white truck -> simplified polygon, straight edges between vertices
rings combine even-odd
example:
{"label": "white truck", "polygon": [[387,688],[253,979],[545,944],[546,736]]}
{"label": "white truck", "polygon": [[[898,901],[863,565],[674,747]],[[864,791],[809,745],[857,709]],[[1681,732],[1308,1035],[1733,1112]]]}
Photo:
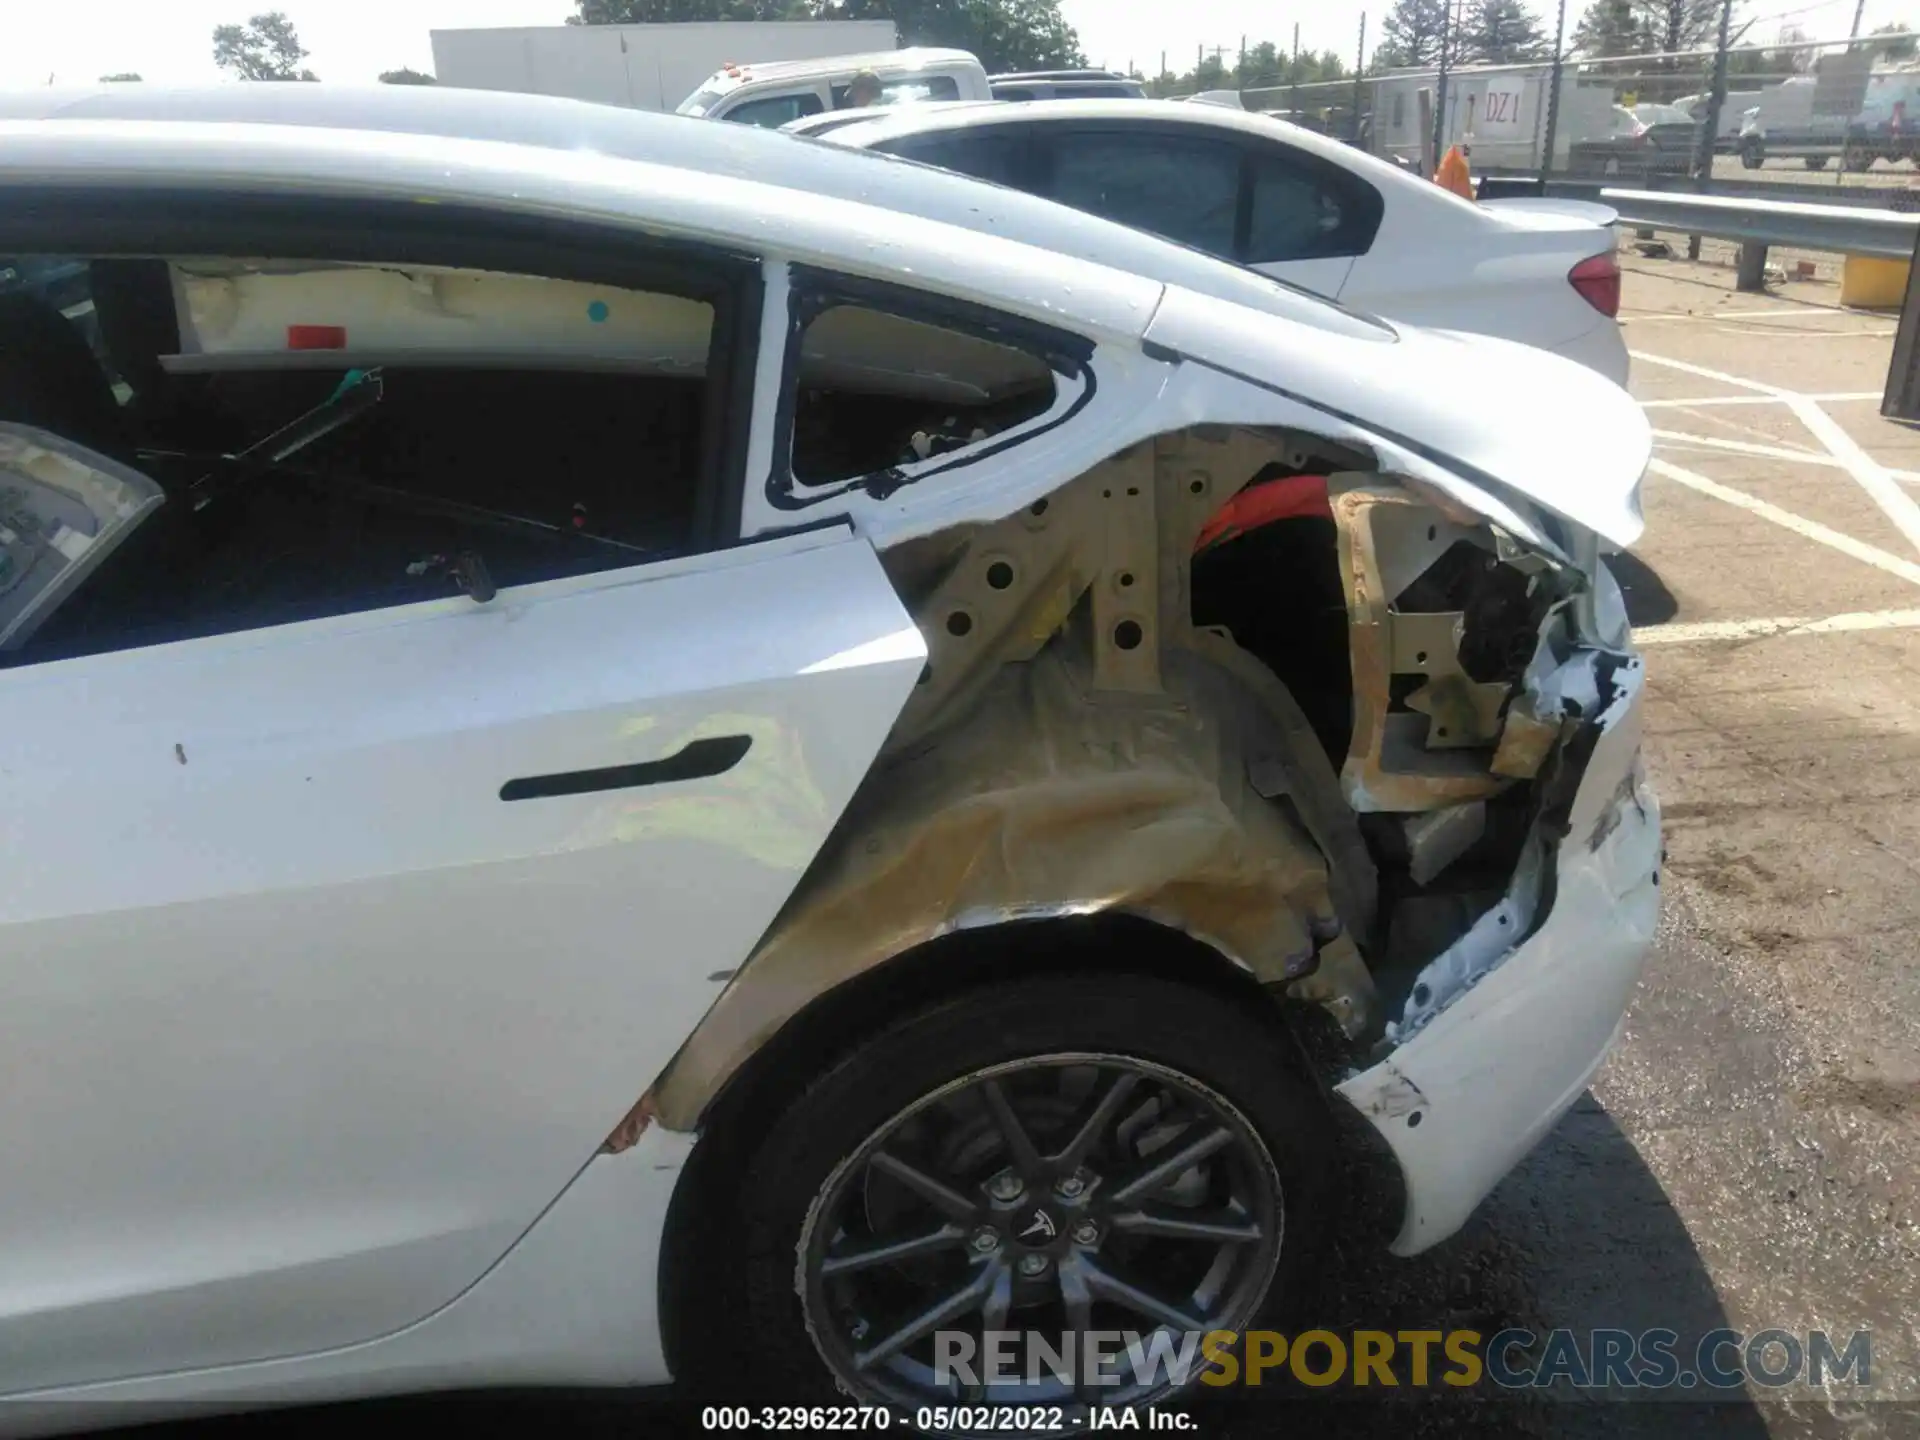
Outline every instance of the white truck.
{"label": "white truck", "polygon": [[712,75],[730,65],[806,60],[896,49],[899,37],[893,21],[801,21],[681,23],[432,30],[431,37],[437,79],[442,86],[561,96],[644,110],[673,111]]}

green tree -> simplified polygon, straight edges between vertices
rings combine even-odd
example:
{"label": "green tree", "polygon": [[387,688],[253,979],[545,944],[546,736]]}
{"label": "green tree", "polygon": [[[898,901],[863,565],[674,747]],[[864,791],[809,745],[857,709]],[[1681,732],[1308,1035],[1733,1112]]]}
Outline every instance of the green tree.
{"label": "green tree", "polygon": [[232,24],[217,26],[213,32],[213,57],[216,65],[247,81],[315,81],[319,77],[299,64],[309,53],[302,47],[292,24],[284,12],[272,11],[254,15],[243,25]]}
{"label": "green tree", "polygon": [[1580,22],[1574,38],[1574,49],[1587,56],[1606,56],[1680,51],[1710,47],[1717,42],[1723,0],[1595,0]]}
{"label": "green tree", "polygon": [[575,0],[577,12],[568,23],[594,24],[684,21],[797,20],[892,20],[906,44],[958,47],[974,53],[989,71],[1075,67],[1085,63],[1076,33],[1061,13],[1058,0]]}
{"label": "green tree", "polygon": [[1550,52],[1550,46],[1539,23],[1521,0],[1475,0],[1467,12],[1453,54],[1464,63],[1504,64],[1540,58]]}
{"label": "green tree", "polygon": [[1436,65],[1439,60],[1442,35],[1446,27],[1448,0],[1395,0],[1382,23],[1383,38],[1375,59],[1376,68]]}
{"label": "green tree", "polygon": [[122,72],[101,76],[99,80],[103,83],[132,82],[140,82],[143,78],[140,74],[133,72]]}
{"label": "green tree", "polygon": [[381,73],[378,78],[382,84],[414,85],[433,85],[437,83],[436,77],[431,74],[414,70],[408,67],[402,68]]}
{"label": "green tree", "polygon": [[1596,0],[1580,19],[1573,41],[1573,49],[1583,56],[1602,57],[1646,53],[1651,47],[1651,38],[1636,10],[1635,0]]}
{"label": "green tree", "polygon": [[1639,0],[1639,6],[1656,49],[1669,52],[1708,47],[1717,43],[1719,24],[1723,7],[1722,0]]}
{"label": "green tree", "polygon": [[1916,53],[1916,37],[1905,23],[1896,22],[1876,28],[1872,35],[1896,37],[1874,48],[1876,54],[1891,59],[1912,59]]}

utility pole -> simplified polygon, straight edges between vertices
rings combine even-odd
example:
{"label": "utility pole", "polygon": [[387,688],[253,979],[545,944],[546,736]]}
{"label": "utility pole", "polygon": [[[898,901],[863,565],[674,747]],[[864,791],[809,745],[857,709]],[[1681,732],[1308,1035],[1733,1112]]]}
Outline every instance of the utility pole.
{"label": "utility pole", "polygon": [[1559,117],[1564,70],[1567,0],[1560,0],[1553,60],[1549,76],[1549,95],[1547,101],[1545,132],[1541,155],[1541,195],[1545,197],[1547,181],[1553,167]]}
{"label": "utility pole", "polygon": [[1300,26],[1297,21],[1294,27],[1291,75],[1292,91],[1291,118],[1296,125],[1300,121],[1299,108],[1300,40]]}
{"label": "utility pole", "polygon": [[1353,142],[1356,148],[1360,147],[1362,121],[1361,114],[1364,92],[1364,67],[1368,16],[1364,10],[1360,19],[1358,51],[1356,56],[1354,97]]}
{"label": "utility pole", "polygon": [[1863,23],[1866,0],[1858,0],[1850,34],[1850,38],[1858,39]]}
{"label": "utility pole", "polygon": [[[1716,144],[1729,84],[1731,21],[1735,0],[1723,0],[1707,115],[1699,136],[1694,168],[1696,190],[1704,193],[1711,188]],[[1689,236],[1688,250],[1690,259],[1698,260],[1701,250],[1701,237]]]}
{"label": "utility pole", "polygon": [[1450,66],[1450,51],[1455,7],[1454,0],[1448,0],[1443,9],[1442,29],[1440,37],[1433,136],[1433,152],[1436,164],[1445,153],[1444,142],[1447,125],[1446,117]]}

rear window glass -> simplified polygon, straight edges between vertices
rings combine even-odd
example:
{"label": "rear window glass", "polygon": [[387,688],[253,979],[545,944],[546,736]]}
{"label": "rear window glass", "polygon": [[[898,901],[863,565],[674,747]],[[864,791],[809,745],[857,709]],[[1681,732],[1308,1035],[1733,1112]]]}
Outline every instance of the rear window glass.
{"label": "rear window glass", "polygon": [[1364,254],[1371,246],[1384,207],[1377,190],[1348,173],[1298,155],[1258,155],[1253,162],[1251,208],[1246,263],[1257,264]]}
{"label": "rear window glass", "polygon": [[1240,151],[1234,146],[1169,134],[1133,133],[1062,133],[1053,140],[1053,200],[1226,258],[1234,254],[1240,179]]}
{"label": "rear window glass", "polygon": [[[956,79],[947,75],[922,75],[904,77],[883,84],[879,105],[884,106],[910,105],[920,103],[958,100],[960,96]],[[837,84],[832,87],[835,108],[846,107],[850,84]]]}
{"label": "rear window glass", "polygon": [[747,101],[725,112],[720,118],[729,122],[746,124],[768,129],[777,129],[795,120],[821,113],[824,108],[818,95],[810,91]]}
{"label": "rear window glass", "polygon": [[975,132],[959,131],[907,138],[887,147],[900,156],[997,184],[1017,186],[1021,183],[1020,165],[1021,141],[1011,132],[998,128]]}

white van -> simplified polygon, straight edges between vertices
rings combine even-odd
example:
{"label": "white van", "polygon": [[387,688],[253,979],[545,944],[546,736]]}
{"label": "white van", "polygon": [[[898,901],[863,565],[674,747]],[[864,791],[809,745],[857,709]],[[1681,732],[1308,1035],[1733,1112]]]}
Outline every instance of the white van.
{"label": "white van", "polygon": [[909,49],[808,60],[725,66],[677,108],[680,114],[776,128],[802,118],[845,107],[850,83],[862,71],[872,71],[881,81],[883,106],[945,101],[988,100],[992,97],[987,75],[977,58],[966,50]]}

